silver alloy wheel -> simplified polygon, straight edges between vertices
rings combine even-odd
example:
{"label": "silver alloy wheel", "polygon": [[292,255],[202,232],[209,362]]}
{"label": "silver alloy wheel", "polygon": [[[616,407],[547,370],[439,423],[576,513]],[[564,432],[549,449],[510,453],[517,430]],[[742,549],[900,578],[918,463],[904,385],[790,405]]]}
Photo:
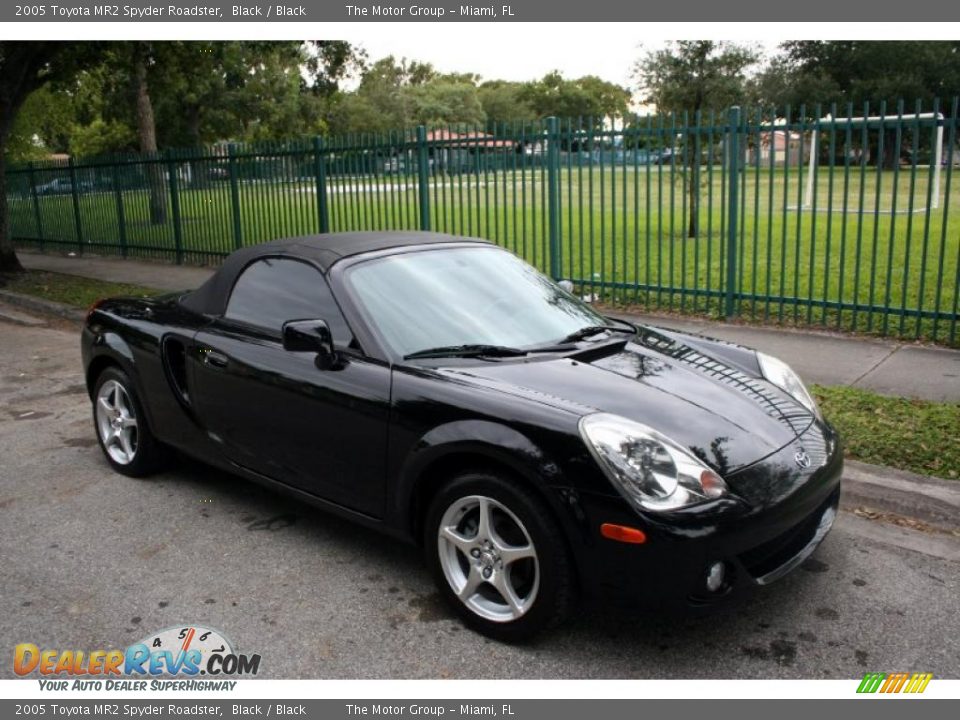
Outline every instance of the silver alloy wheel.
{"label": "silver alloy wheel", "polygon": [[126,390],[118,381],[110,379],[106,381],[99,389],[96,400],[96,423],[101,442],[112,460],[121,465],[127,465],[133,461],[137,452],[138,438],[138,427],[134,407]]}
{"label": "silver alloy wheel", "polygon": [[464,497],[452,503],[444,513],[439,526],[437,539],[440,564],[448,583],[455,594],[468,608],[481,617],[496,622],[513,622],[530,610],[536,600],[540,579],[538,556],[530,535],[518,517],[499,501],[485,496],[474,495]]}

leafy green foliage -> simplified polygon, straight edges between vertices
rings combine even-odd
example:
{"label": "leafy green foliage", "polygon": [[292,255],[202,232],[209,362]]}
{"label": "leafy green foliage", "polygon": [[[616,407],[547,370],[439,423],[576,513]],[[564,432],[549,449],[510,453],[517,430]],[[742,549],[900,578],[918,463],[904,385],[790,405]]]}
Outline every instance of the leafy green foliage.
{"label": "leafy green foliage", "polygon": [[622,117],[626,114],[631,94],[624,88],[594,76],[586,76],[572,80],[567,80],[556,70],[545,75],[542,79],[524,84],[519,95],[533,110],[537,117],[586,118]]}
{"label": "leafy green foliage", "polygon": [[482,83],[478,88],[478,96],[488,124],[505,123],[515,124],[537,120],[537,113],[528,100],[524,92],[525,83],[495,80]]}
{"label": "leafy green foliage", "polygon": [[703,41],[673,41],[660,49],[648,51],[634,66],[634,75],[646,103],[654,104],[661,113],[689,113],[692,117],[697,111],[722,108],[742,102],[744,98],[747,73],[759,60],[758,51],[751,46],[729,42]]}
{"label": "leafy green foliage", "polygon": [[[863,103],[869,101],[875,115],[880,101],[885,101],[890,112],[896,112],[896,103],[902,99],[921,99],[928,108],[936,96],[946,100],[960,90],[960,41],[791,41],[780,45],[780,54],[751,82],[751,94],[756,101],[769,106],[806,105],[811,117],[816,104],[826,105],[835,101],[843,108],[847,102],[854,103],[854,115],[862,115]],[[909,106],[904,112],[914,112]]]}
{"label": "leafy green foliage", "polygon": [[134,150],[136,146],[136,133],[127,125],[115,120],[106,121],[101,118],[97,118],[87,125],[73,124],[69,143],[69,150],[71,155],[86,157],[105,155],[111,153]]}

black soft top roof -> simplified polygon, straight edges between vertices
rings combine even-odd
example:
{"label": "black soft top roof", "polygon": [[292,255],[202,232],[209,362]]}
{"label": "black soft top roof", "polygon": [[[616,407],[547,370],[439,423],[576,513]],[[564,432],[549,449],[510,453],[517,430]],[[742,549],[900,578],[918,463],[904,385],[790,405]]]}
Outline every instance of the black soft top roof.
{"label": "black soft top roof", "polygon": [[418,231],[406,231],[386,232],[381,231],[320,234],[286,238],[240,249],[228,256],[216,273],[198,288],[181,298],[181,304],[189,310],[208,315],[222,315],[225,310],[229,295],[238,275],[252,262],[263,257],[286,257],[302,259],[313,263],[325,273],[334,263],[343,258],[376,251],[420,245],[469,242],[484,243],[489,242],[481,239]]}

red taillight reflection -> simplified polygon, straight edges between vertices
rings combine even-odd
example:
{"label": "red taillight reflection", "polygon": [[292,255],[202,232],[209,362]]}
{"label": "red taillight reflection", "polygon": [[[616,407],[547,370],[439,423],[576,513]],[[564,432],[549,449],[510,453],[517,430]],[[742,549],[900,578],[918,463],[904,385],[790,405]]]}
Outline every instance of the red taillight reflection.
{"label": "red taillight reflection", "polygon": [[100,298],[90,305],[88,309],[86,314],[85,321],[89,321],[91,316],[99,306],[105,302],[106,298]]}

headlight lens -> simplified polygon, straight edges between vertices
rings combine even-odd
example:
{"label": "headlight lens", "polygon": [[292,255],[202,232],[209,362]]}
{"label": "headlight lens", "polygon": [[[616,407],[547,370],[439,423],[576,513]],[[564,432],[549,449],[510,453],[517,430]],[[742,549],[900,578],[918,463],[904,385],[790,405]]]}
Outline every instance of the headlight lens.
{"label": "headlight lens", "polygon": [[616,415],[598,413],[581,418],[579,427],[583,439],[607,475],[628,500],[641,509],[661,511],[672,510],[722,496],[728,491],[721,478],[687,450],[652,428]]}
{"label": "headlight lens", "polygon": [[786,363],[775,357],[757,351],[757,356],[762,374],[766,379],[790,395],[814,414],[818,419],[822,419],[818,406],[799,377]]}

